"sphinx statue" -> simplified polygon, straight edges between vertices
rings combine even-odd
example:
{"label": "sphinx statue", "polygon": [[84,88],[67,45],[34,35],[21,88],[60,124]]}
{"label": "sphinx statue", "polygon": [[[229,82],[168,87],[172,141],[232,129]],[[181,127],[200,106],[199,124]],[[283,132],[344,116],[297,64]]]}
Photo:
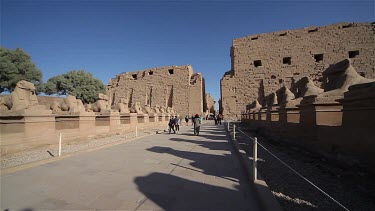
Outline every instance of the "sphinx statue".
{"label": "sphinx statue", "polygon": [[120,98],[120,100],[117,106],[118,107],[118,111],[121,113],[130,113],[129,107],[128,104],[128,99],[126,98]]}
{"label": "sphinx statue", "polygon": [[324,92],[324,90],[316,86],[315,85],[313,81],[307,78],[308,81],[307,82],[304,87],[304,89],[302,93],[301,92],[302,96],[301,97],[316,95],[318,95],[323,92]]}
{"label": "sphinx statue", "polygon": [[141,109],[140,102],[136,102],[134,103],[133,104],[131,108],[130,107],[130,112],[132,113],[143,114],[142,107]]}
{"label": "sphinx statue", "polygon": [[103,112],[110,111],[109,98],[104,94],[100,93],[99,92],[98,99],[94,104],[91,104],[91,107],[94,112]]}
{"label": "sphinx statue", "polygon": [[157,114],[161,113],[160,110],[160,106],[157,104],[156,104],[153,109],[155,114]]}
{"label": "sphinx statue", "polygon": [[167,113],[167,110],[165,105],[162,105],[160,108],[160,112],[163,113]]}
{"label": "sphinx statue", "polygon": [[[305,77],[298,81],[299,86],[297,96],[299,97],[293,97],[295,96],[288,88],[286,91],[281,89],[281,94],[280,98],[285,100],[281,103],[283,107],[295,107],[300,104],[302,100],[306,97],[312,96],[316,96],[323,92],[323,89],[320,88],[316,86],[315,85],[313,81],[307,77]],[[289,95],[289,97],[285,98],[285,95]]]}
{"label": "sphinx statue", "polygon": [[249,111],[251,113],[252,113],[260,111],[260,110],[262,107],[258,101],[259,100],[254,100],[256,101],[253,101],[251,108]]}
{"label": "sphinx statue", "polygon": [[0,111],[8,111],[9,110],[6,100],[7,102],[7,98],[4,98],[0,97]]}
{"label": "sphinx statue", "polygon": [[88,112],[93,112],[92,104],[88,103],[89,104],[84,104],[85,111]]}
{"label": "sphinx statue", "polygon": [[24,80],[20,80],[17,84],[13,92],[11,93],[10,98],[10,104],[11,110],[23,110],[38,104],[38,101],[35,92],[36,88],[35,88],[34,84]]}
{"label": "sphinx statue", "polygon": [[148,114],[154,113],[150,106],[147,104],[145,104],[143,108],[143,113]]}
{"label": "sphinx statue", "polygon": [[277,95],[278,95],[280,100],[279,104],[284,106],[289,102],[295,99],[295,95],[290,91],[288,87],[284,86],[282,88],[277,91]]}
{"label": "sphinx statue", "polygon": [[63,111],[76,112],[86,112],[86,110],[83,104],[81,99],[76,99],[76,97],[74,96],[68,96],[62,101],[64,102],[60,102],[54,101],[50,106],[50,108],[54,113]]}
{"label": "sphinx statue", "polygon": [[324,83],[323,81],[324,92],[318,95],[318,97],[322,97],[343,96],[344,92],[348,91],[349,86],[359,84],[374,82],[375,80],[365,78],[358,74],[352,65],[350,59],[346,59],[342,61],[333,65],[323,72],[323,77]]}
{"label": "sphinx statue", "polygon": [[279,105],[278,104],[278,102],[276,93],[273,93],[269,95],[266,103],[267,107],[271,107]]}
{"label": "sphinx statue", "polygon": [[83,103],[81,99],[76,99],[77,108],[79,112],[85,112],[86,111]]}
{"label": "sphinx statue", "polygon": [[169,114],[173,114],[172,108],[171,107],[167,107],[166,111],[167,110],[166,112]]}
{"label": "sphinx statue", "polygon": [[[6,98],[2,100],[2,104],[6,106],[11,111],[26,111],[24,110],[40,112],[43,111],[47,111],[47,108],[43,105],[39,105],[37,97],[35,93],[36,88],[35,88],[34,84],[25,80],[20,80],[17,84],[13,92]],[[4,106],[3,109],[5,110]]]}

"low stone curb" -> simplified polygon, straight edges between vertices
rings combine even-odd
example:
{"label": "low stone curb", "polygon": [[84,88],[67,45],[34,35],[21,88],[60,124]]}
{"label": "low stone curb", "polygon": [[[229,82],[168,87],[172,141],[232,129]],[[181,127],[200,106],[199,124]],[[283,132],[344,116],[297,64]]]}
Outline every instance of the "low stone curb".
{"label": "low stone curb", "polygon": [[260,205],[262,210],[267,211],[282,211],[282,209],[280,205],[275,197],[271,192],[268,186],[258,171],[257,176],[257,181],[254,182],[252,178],[253,178],[253,171],[252,173],[253,166],[252,162],[244,150],[241,149],[237,141],[237,140],[231,138],[229,134],[227,132],[227,138],[229,139],[233,146],[237,155],[239,158],[243,168],[245,169],[245,172],[250,183],[250,184],[256,192],[255,195]]}

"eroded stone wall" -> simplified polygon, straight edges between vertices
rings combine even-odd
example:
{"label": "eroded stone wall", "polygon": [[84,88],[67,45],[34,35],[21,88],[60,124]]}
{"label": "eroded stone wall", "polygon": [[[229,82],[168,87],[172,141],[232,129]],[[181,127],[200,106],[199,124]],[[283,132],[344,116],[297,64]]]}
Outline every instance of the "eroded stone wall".
{"label": "eroded stone wall", "polygon": [[171,107],[180,115],[202,114],[205,94],[204,85],[204,79],[200,73],[195,73],[190,65],[184,66],[169,66],[156,68],[152,68],[141,71],[123,73],[110,80],[110,82],[107,88],[107,94],[110,98],[111,105],[114,105],[119,102],[121,98],[126,98],[130,105],[135,102],[140,102],[140,106],[148,105],[152,107],[156,105],[162,106]]}
{"label": "eroded stone wall", "polygon": [[234,118],[247,108],[256,98],[263,106],[265,96],[269,95],[285,85],[290,88],[292,92],[296,91],[296,82],[305,77],[309,77],[317,86],[321,86],[322,82],[322,72],[331,65],[347,58],[351,59],[353,67],[357,70],[359,74],[367,78],[375,78],[375,23],[339,23],[321,27],[310,27],[294,30],[288,30],[262,34],[256,34],[242,38],[234,39],[231,50],[232,68],[231,72],[225,74],[221,81],[222,108],[224,116]]}

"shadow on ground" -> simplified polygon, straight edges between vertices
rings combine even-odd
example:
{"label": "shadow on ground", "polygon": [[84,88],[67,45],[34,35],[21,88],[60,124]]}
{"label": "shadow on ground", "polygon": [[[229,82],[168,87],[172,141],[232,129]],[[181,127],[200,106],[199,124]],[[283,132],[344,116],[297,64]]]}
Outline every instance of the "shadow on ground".
{"label": "shadow on ground", "polygon": [[[198,172],[207,175],[214,176],[212,178],[221,178],[222,181],[226,181],[227,187],[222,187],[186,179],[174,175],[162,173],[152,173],[143,177],[137,177],[134,181],[142,193],[150,200],[163,209],[170,210],[243,210],[257,210],[257,206],[255,200],[249,200],[249,185],[244,175],[237,165],[233,161],[234,152],[227,140],[224,129],[220,126],[205,126],[198,139],[192,135],[193,131],[190,129],[186,132],[180,132],[181,138],[172,137],[168,140],[176,142],[186,142],[195,144],[198,146],[206,148],[203,152],[194,152],[194,148],[190,151],[184,151],[162,146],[154,146],[146,150],[156,153],[165,153],[187,160],[191,161],[189,165],[185,166],[179,163],[170,163],[177,168],[181,168],[189,172],[197,173]],[[219,153],[211,154],[211,150],[219,150],[224,151]]]}

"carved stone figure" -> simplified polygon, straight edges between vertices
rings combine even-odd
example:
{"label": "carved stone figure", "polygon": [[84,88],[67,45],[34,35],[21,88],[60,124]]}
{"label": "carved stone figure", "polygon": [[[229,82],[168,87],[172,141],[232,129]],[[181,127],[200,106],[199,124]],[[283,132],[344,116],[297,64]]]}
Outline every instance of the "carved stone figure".
{"label": "carved stone figure", "polygon": [[305,89],[302,94],[302,97],[314,95],[317,95],[323,92],[324,90],[316,86],[315,85],[313,81],[309,79],[306,80],[308,80],[304,88],[305,88]]}
{"label": "carved stone figure", "polygon": [[9,103],[8,107],[11,107],[11,111],[16,111],[28,109],[31,110],[46,110],[46,107],[38,104],[38,100],[36,95],[35,92],[35,88],[34,84],[24,80],[22,80],[17,83],[16,87],[10,96],[10,101],[7,102]]}
{"label": "carved stone figure", "polygon": [[277,91],[277,93],[279,97],[280,101],[280,105],[284,105],[291,101],[295,99],[295,95],[290,91],[288,87],[284,86],[282,88]]}
{"label": "carved stone figure", "polygon": [[262,107],[258,101],[259,100],[255,100],[252,104],[252,108],[250,109],[250,113],[258,112]]}
{"label": "carved stone figure", "polygon": [[85,112],[85,108],[81,99],[76,99],[76,100],[78,111],[83,112]]}
{"label": "carved stone figure", "polygon": [[130,113],[130,111],[128,105],[128,99],[126,98],[121,98],[119,103],[118,104],[118,111],[121,113]]}
{"label": "carved stone figure", "polygon": [[130,110],[131,113],[143,114],[142,107],[141,109],[140,102],[137,102],[133,103],[133,104]]}
{"label": "carved stone figure", "polygon": [[154,113],[151,108],[147,103],[145,106],[144,104],[143,113],[149,114]]}
{"label": "carved stone figure", "polygon": [[351,61],[348,59],[346,59],[334,65],[333,65],[325,71],[323,73],[324,84],[323,82],[324,92],[318,95],[319,97],[342,96],[344,92],[348,91],[349,86],[359,84],[367,83],[375,81],[375,80],[365,78],[359,75],[351,64]]}
{"label": "carved stone figure", "polygon": [[98,99],[95,103],[91,105],[93,111],[96,112],[101,112],[110,111],[109,100],[109,99],[105,94],[99,93]]}
{"label": "carved stone figure", "polygon": [[58,112],[61,111],[61,104],[59,102],[55,101],[50,105],[50,109],[54,112]]}
{"label": "carved stone figure", "polygon": [[271,93],[273,94],[269,95],[268,99],[266,104],[267,104],[268,107],[270,107],[278,105],[278,102],[276,93]]}
{"label": "carved stone figure", "polygon": [[157,114],[161,113],[160,110],[160,106],[157,104],[156,104],[153,109],[155,114]]}
{"label": "carved stone figure", "polygon": [[93,105],[89,103],[84,105],[86,112],[93,112],[92,106]]}
{"label": "carved stone figure", "polygon": [[78,112],[79,110],[76,97],[74,96],[67,96],[64,100],[64,102],[66,105],[68,109],[67,110],[67,111],[74,112]]}
{"label": "carved stone figure", "polygon": [[160,112],[163,113],[167,113],[167,110],[165,105],[162,105],[160,108]]}
{"label": "carved stone figure", "polygon": [[7,97],[0,97],[0,111],[6,111],[10,109],[11,108],[7,106],[10,106],[11,103],[10,102],[9,96],[5,96]]}

